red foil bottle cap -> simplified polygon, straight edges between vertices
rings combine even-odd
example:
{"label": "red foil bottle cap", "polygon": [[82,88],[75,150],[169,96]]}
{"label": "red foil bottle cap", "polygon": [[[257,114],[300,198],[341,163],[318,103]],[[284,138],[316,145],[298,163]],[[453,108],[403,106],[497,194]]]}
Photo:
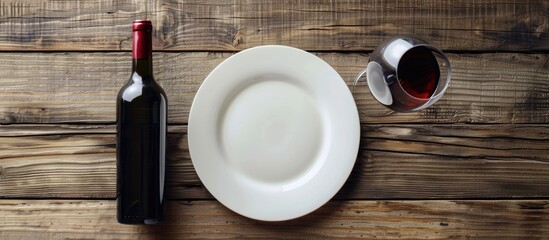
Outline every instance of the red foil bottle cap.
{"label": "red foil bottle cap", "polygon": [[132,29],[133,31],[148,30],[152,30],[152,24],[150,20],[134,20],[132,25]]}
{"label": "red foil bottle cap", "polygon": [[132,26],[133,35],[132,48],[132,57],[135,59],[149,58],[148,57],[152,56],[152,38],[151,34],[152,28],[152,24],[150,20],[134,20]]}

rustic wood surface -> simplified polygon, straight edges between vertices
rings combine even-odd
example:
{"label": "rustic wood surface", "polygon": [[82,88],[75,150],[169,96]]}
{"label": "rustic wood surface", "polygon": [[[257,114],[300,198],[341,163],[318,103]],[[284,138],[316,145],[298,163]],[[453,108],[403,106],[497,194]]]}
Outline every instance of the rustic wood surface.
{"label": "rustic wood surface", "polygon": [[[119,89],[129,78],[131,59],[130,53],[64,53],[0,53],[0,71],[4,73],[0,78],[4,86],[0,90],[0,123],[71,123],[75,122],[96,123],[110,123],[115,121],[115,97]],[[491,53],[486,54],[449,54],[454,71],[451,86],[443,98],[429,109],[417,113],[397,114],[381,118],[372,118],[362,117],[362,122],[372,122],[465,123],[549,123],[549,54]],[[193,98],[201,83],[211,70],[233,53],[184,52],[186,53],[154,53],[156,77],[169,96],[169,122],[179,124],[186,123]],[[333,66],[350,85],[368,62],[368,54],[318,53],[317,55]],[[360,111],[372,111],[382,107],[372,98],[362,79],[355,89],[355,97]]]}
{"label": "rustic wood surface", "polygon": [[[219,0],[119,0],[0,0],[0,155],[0,239],[363,239],[549,239],[549,0],[443,0],[372,0],[300,0],[296,1],[254,0],[239,1]],[[423,37],[447,52],[453,67],[452,84],[443,98],[429,109],[416,113],[394,114],[384,118],[361,115],[362,131],[358,158],[350,178],[332,201],[311,214],[291,221],[272,223],[255,221],[238,215],[224,207],[209,194],[194,171],[188,151],[186,134],[189,110],[196,92],[208,73],[224,60],[240,50],[260,45],[273,44],[289,45],[311,51],[334,67],[351,88],[354,78],[368,63],[368,54],[383,40],[395,34],[413,34]],[[169,95],[168,220],[159,226],[131,226],[117,224],[115,218],[115,95],[130,73],[131,19],[147,17],[154,22],[155,76]],[[381,109],[360,81],[354,95],[359,111],[373,112]]]}
{"label": "rustic wood surface", "polygon": [[218,203],[211,201],[173,201],[169,203],[167,220],[164,224],[153,226],[134,226],[117,224],[115,219],[116,203],[112,200],[2,200],[0,206],[0,238],[5,239],[33,238],[70,239],[240,239],[282,238],[287,239],[355,239],[365,238],[374,239],[545,239],[549,233],[549,201],[545,200],[445,201],[333,201],[307,216],[294,220],[283,222],[262,222],[249,219],[235,214]]}
{"label": "rustic wood surface", "polygon": [[28,0],[2,0],[0,4],[0,17],[10,20],[0,23],[0,49],[7,50],[131,50],[131,41],[128,31],[131,23],[127,19],[149,17],[155,24],[155,49],[164,50],[234,51],[265,44],[284,44],[310,50],[350,51],[371,50],[382,40],[393,34],[413,34],[423,36],[445,50],[493,51],[526,50],[549,50],[548,20],[547,15],[549,4],[546,0],[531,1],[513,0],[452,1],[420,0],[407,1],[385,0],[363,1],[359,0],[327,1],[308,0],[260,1],[251,0],[236,2],[229,0],[206,1],[200,0],[159,0],[155,1],[131,0],[114,1],[100,0],[58,1]]}
{"label": "rustic wood surface", "polygon": [[[456,125],[399,125],[378,124],[364,126],[358,161],[347,183],[335,198],[342,200],[349,199],[444,199],[539,198],[549,196],[549,125]],[[0,127],[0,148],[4,149],[0,154],[0,198],[115,198],[115,126],[109,125],[10,125]],[[170,126],[168,144],[170,150],[168,154],[168,186],[171,199],[213,199],[201,183],[193,168],[187,148],[186,126]]]}

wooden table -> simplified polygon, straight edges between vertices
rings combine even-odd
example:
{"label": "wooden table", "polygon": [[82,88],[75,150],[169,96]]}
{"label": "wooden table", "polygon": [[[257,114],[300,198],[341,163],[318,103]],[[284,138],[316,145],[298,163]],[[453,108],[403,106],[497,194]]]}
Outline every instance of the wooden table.
{"label": "wooden table", "polygon": [[[115,1],[93,0],[70,1],[58,0],[0,1],[0,169],[0,239],[185,239],[220,238],[249,239],[272,238],[312,239],[316,238],[425,239],[504,239],[549,239],[549,0],[363,1],[356,0],[340,1],[300,0],[296,1],[160,0],[147,2],[130,0]],[[225,208],[208,193],[196,175],[188,153],[186,132],[189,109],[196,91],[208,73],[218,64],[239,50],[266,44],[290,45],[312,52],[332,65],[349,84],[368,61],[368,53],[383,40],[395,34],[412,34],[421,36],[447,52],[453,65],[453,83],[445,96],[431,108],[417,113],[396,114],[383,118],[361,118],[362,138],[358,159],[349,180],[331,202],[305,217],[285,222],[258,222],[238,215]],[[169,192],[168,221],[156,226],[117,225],[115,216],[115,95],[130,76],[131,20],[148,16],[154,22],[155,76],[167,92],[170,103],[169,121],[168,188]],[[378,103],[366,101],[367,93],[360,90],[355,97],[360,110],[370,109]]]}

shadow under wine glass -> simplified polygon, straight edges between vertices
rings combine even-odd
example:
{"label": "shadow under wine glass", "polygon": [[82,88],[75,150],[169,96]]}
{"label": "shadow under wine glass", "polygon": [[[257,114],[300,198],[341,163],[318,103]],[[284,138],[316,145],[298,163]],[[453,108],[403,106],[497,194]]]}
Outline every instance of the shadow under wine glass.
{"label": "shadow under wine glass", "polygon": [[[368,109],[358,111],[366,116],[377,117],[387,116],[395,112],[415,112],[429,107],[441,98],[447,90],[451,80],[451,69],[449,61],[445,54],[439,49],[416,37],[406,36],[395,36],[381,43],[370,55],[370,61],[365,69],[359,73],[354,82],[352,91],[356,100],[357,90],[369,90],[370,94],[364,94],[371,98],[366,100],[375,99],[380,105],[367,104]],[[367,88],[359,87],[367,84]],[[367,81],[360,81],[365,77]]]}

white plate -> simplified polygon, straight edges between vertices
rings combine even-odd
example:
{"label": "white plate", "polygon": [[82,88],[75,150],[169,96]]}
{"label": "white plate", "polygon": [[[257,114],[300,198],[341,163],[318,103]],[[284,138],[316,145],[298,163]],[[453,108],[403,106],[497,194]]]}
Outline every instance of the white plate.
{"label": "white plate", "polygon": [[242,51],[230,57],[214,69],[205,80],[196,94],[190,112],[188,130],[189,149],[193,164],[202,182],[213,196],[228,208],[242,215],[258,220],[273,221],[293,219],[314,211],[334,196],[347,179],[353,167],[359,147],[360,127],[356,105],[348,87],[334,69],[321,59],[305,51],[285,46],[261,46]]}

